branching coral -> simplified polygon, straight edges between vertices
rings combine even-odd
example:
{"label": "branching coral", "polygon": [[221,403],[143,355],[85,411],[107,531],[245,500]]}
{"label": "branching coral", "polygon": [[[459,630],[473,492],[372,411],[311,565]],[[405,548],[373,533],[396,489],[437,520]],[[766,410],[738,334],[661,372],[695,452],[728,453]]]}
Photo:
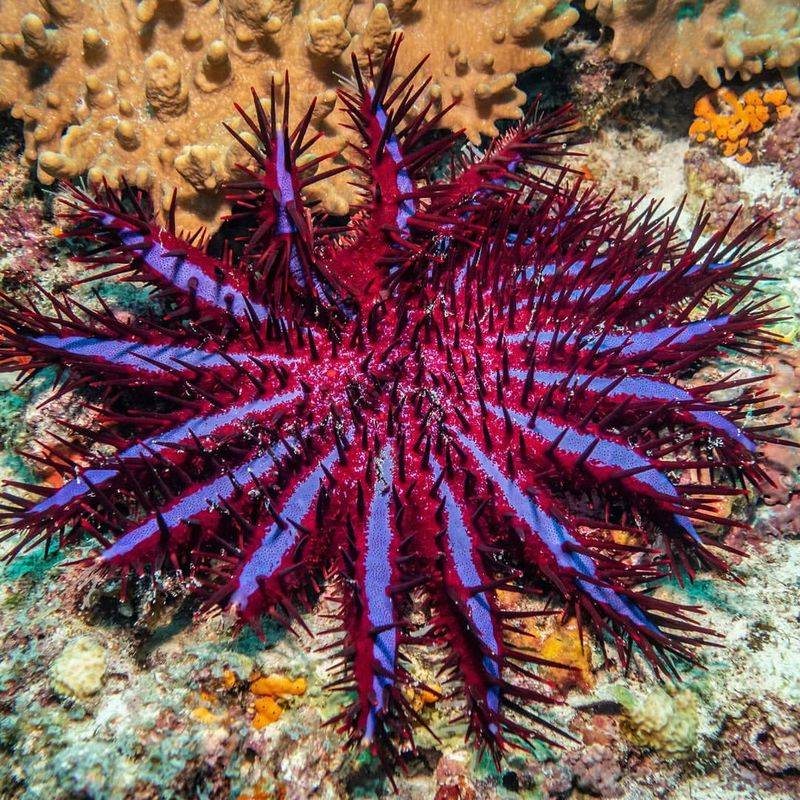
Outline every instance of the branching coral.
{"label": "branching coral", "polygon": [[[25,123],[25,159],[38,163],[38,177],[46,183],[86,172],[94,185],[104,178],[113,189],[126,182],[151,192],[162,209],[168,208],[173,190],[178,192],[178,223],[192,228],[199,222],[214,227],[225,206],[220,186],[237,174],[236,166],[244,151],[226,135],[222,121],[241,127],[232,103],[249,104],[251,87],[266,95],[274,78],[281,94],[287,69],[291,79],[290,111],[297,118],[316,97],[312,126],[325,135],[314,152],[340,151],[345,143],[342,115],[335,111],[338,76],[351,74],[351,53],[365,66],[367,51],[379,62],[385,52],[392,31],[405,31],[408,43],[396,68],[399,77],[417,64],[420,49],[433,52],[420,74],[432,79],[418,100],[440,110],[459,101],[440,123],[464,131],[476,142],[482,134],[497,135],[496,119],[519,119],[524,95],[516,86],[516,74],[550,60],[543,43],[561,35],[577,18],[577,12],[559,0],[400,0],[387,5],[366,0],[96,0],[4,0],[0,8],[0,71],[0,103]],[[346,213],[354,193],[342,174],[307,189],[329,212]]]}
{"label": "branching coral", "polygon": [[611,55],[620,62],[635,62],[648,68],[658,80],[672,75],[686,88],[700,76],[713,88],[721,86],[721,73],[728,79],[738,73],[745,80],[767,69],[779,69],[791,95],[800,95],[797,65],[800,60],[800,10],[797,0],[586,0],[586,8],[593,9],[601,22],[614,29]]}
{"label": "branching coral", "polygon": [[786,90],[782,89],[769,89],[762,93],[755,89],[748,90],[740,98],[729,89],[721,88],[715,93],[701,97],[695,104],[694,112],[696,117],[689,130],[690,137],[700,143],[713,139],[718,144],[723,155],[729,157],[733,156],[742,164],[749,164],[755,155],[750,147],[751,137],[760,132],[772,121],[786,118],[791,113]]}

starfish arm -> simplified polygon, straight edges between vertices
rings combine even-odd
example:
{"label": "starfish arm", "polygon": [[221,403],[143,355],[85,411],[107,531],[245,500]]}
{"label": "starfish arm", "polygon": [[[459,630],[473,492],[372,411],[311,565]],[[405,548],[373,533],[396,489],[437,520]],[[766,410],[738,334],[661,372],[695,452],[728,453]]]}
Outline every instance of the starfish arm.
{"label": "starfish arm", "polygon": [[676,538],[676,545],[690,548],[717,566],[723,567],[724,563],[709,553],[689,516],[691,512],[677,488],[659,468],[657,463],[626,444],[596,430],[581,431],[572,426],[563,424],[541,413],[531,419],[517,411],[487,403],[487,408],[498,424],[508,417],[519,433],[530,442],[531,457],[542,459],[545,464],[552,459],[563,470],[579,479],[581,470],[591,476],[593,484],[611,482],[616,483],[629,497],[631,502],[649,502],[662,511],[667,524],[663,526],[665,534]]}
{"label": "starfish arm", "polygon": [[693,423],[751,452],[755,452],[756,445],[738,425],[710,407],[706,398],[696,396],[690,391],[670,383],[647,376],[631,376],[623,375],[608,377],[594,373],[543,368],[535,369],[530,370],[530,382],[527,370],[511,369],[509,375],[524,386],[529,382],[529,393],[534,386],[534,396],[541,396],[552,389],[558,389],[562,395],[579,392],[587,407],[603,399],[609,404],[606,410],[610,410],[611,404],[627,403],[632,410],[638,408],[649,410],[659,405],[669,410],[671,415],[689,423]]}
{"label": "starfish arm", "polygon": [[[456,469],[441,465],[436,457],[432,457],[430,474],[420,486],[427,500],[419,510],[419,519],[416,523],[422,556],[432,565],[432,576],[426,587],[433,601],[436,614],[432,622],[434,641],[448,644],[449,654],[440,673],[444,681],[462,684],[467,701],[468,732],[497,759],[506,746],[518,740],[528,741],[534,734],[508,712],[516,706],[514,698],[524,701],[527,707],[532,703],[546,704],[553,701],[547,690],[539,692],[518,685],[508,679],[508,672],[531,676],[517,660],[531,658],[541,664],[550,664],[543,659],[525,656],[506,644],[503,617],[480,551],[484,546],[484,539],[469,511],[471,504],[461,487]],[[529,708],[522,716],[550,731],[558,730]],[[537,729],[535,737],[547,740],[547,736]]]}
{"label": "starfish arm", "polygon": [[[195,312],[199,310],[223,318],[231,316],[240,323],[263,322],[269,317],[268,310],[249,289],[246,275],[233,269],[226,263],[207,254],[203,248],[193,243],[198,237],[187,240],[176,234],[172,228],[163,228],[138,205],[132,189],[119,195],[108,189],[97,199],[93,199],[73,188],[67,236],[98,245],[96,252],[79,258],[86,265],[103,268],[85,280],[96,280],[114,274],[125,274],[128,279],[149,283],[168,293],[177,294],[186,309]],[[125,207],[125,200],[133,201],[134,209],[128,212]]]}
{"label": "starfish arm", "polygon": [[[516,481],[470,436],[456,429],[455,436],[470,456],[469,461],[475,471],[496,487],[499,501],[519,527],[524,563],[535,567],[562,596],[586,610],[599,630],[604,630],[603,617],[609,618],[637,644],[656,670],[672,669],[667,653],[671,652],[691,660],[690,642],[685,642],[675,635],[667,633],[648,611],[651,601],[644,595],[634,592],[605,577],[593,555],[582,544],[576,529],[561,521],[569,519],[543,486],[537,484],[531,492],[524,492]],[[662,604],[669,625],[669,614],[680,616],[682,608]],[[706,631],[688,621],[686,630],[700,633]],[[620,654],[624,657],[624,648],[618,639]]]}
{"label": "starfish arm", "polygon": [[180,424],[159,432],[119,451],[110,458],[96,458],[91,466],[79,471],[77,475],[41,501],[31,504],[11,518],[10,524],[19,529],[40,525],[51,531],[75,522],[97,496],[98,491],[106,491],[125,476],[120,468],[122,464],[133,470],[148,461],[158,467],[180,466],[190,454],[209,440],[223,441],[234,437],[243,425],[257,423],[267,426],[276,409],[285,409],[301,399],[302,393],[296,389],[267,398],[259,398],[235,405],[220,412],[199,416],[185,415],[186,419]]}
{"label": "starfish arm", "polygon": [[[176,556],[198,530],[202,540],[218,527],[225,516],[224,505],[248,496],[248,492],[257,492],[260,483],[278,468],[280,456],[268,452],[249,459],[236,468],[220,472],[200,485],[193,484],[143,521],[133,523],[109,546],[102,551],[97,558],[98,565],[119,569],[158,561],[166,556]],[[147,508],[150,504],[146,490],[134,482],[133,491],[142,507]],[[120,469],[124,472],[126,467],[120,462]]]}
{"label": "starfish arm", "polygon": [[321,512],[326,505],[328,495],[327,480],[339,455],[335,447],[290,472],[285,469],[280,485],[285,485],[279,496],[267,500],[269,513],[261,512],[261,521],[254,525],[244,549],[239,557],[231,574],[211,599],[215,602],[224,602],[239,618],[255,627],[263,614],[272,614],[283,622],[297,616],[291,601],[313,568],[314,560],[304,558],[302,572],[290,574],[298,565],[298,547],[304,540],[304,551],[314,552],[325,545],[320,539],[322,528]]}

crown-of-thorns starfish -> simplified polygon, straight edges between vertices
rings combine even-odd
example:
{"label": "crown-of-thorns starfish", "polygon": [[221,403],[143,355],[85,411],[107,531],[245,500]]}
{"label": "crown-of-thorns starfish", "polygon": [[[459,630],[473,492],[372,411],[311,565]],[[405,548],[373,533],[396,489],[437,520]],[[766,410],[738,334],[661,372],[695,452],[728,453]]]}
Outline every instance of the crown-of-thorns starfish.
{"label": "crown-of-thorns starfish", "polygon": [[[4,300],[2,368],[29,374],[55,364],[60,394],[79,390],[98,417],[96,429],[62,422],[68,431],[114,449],[110,457],[60,437],[37,458],[65,476],[58,490],[17,484],[34,502],[5,492],[8,536],[19,536],[13,554],[56,538],[62,544],[88,532],[102,547],[87,562],[122,576],[173,569],[201,594],[256,627],[264,614],[299,625],[326,581],[338,591],[342,658],[334,684],[353,698],[337,720],[353,741],[366,740],[390,767],[416,716],[399,687],[411,679],[403,652],[411,642],[445,650],[438,680],[462,687],[469,735],[495,755],[553,732],[538,708],[553,694],[534,672],[543,659],[508,639],[529,611],[501,606],[498,588],[548,598],[616,648],[623,664],[638,649],[658,673],[671,673],[708,635],[691,608],[658,599],[647,588],[662,575],[691,575],[698,564],[726,570],[717,542],[698,532],[699,523],[737,524],[715,514],[714,496],[736,494],[763,479],[756,443],[770,439],[766,427],[741,427],[764,393],[750,381],[728,377],[699,387],[681,382],[701,362],[727,349],[759,354],[775,345],[764,325],[775,318],[750,271],[767,253],[754,225],[735,237],[727,229],[702,242],[703,217],[686,241],[677,234],[677,220],[648,205],[619,213],[557,164],[573,122],[568,109],[543,118],[534,112],[479,156],[452,155],[441,179],[432,179],[456,138],[434,136],[427,109],[416,108],[424,88],[392,77],[395,41],[380,71],[360,72],[341,98],[360,141],[350,166],[363,176],[364,207],[345,227],[329,228],[303,200],[303,188],[326,173],[318,161],[302,163],[312,108],[294,130],[258,97],[242,145],[253,159],[249,178],[229,189],[237,203],[223,255],[156,222],[139,193],[103,191],[96,199],[71,190],[68,236],[90,243],[82,258],[103,276],[152,285],[158,305],[147,315],[124,319],[99,298],[90,308],[67,296],[45,294],[45,302]],[[422,597],[429,612],[425,628],[412,626],[409,610]]]}

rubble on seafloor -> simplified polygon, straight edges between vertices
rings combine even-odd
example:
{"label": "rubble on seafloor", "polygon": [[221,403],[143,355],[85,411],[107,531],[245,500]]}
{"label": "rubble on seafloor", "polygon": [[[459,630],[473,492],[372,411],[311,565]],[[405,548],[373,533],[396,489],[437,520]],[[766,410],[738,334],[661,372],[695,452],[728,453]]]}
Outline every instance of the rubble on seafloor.
{"label": "rubble on seafloor", "polygon": [[[745,586],[702,573],[691,586],[664,585],[658,592],[683,602],[701,601],[724,647],[704,649],[701,668],[687,670],[682,683],[659,686],[640,664],[625,675],[572,627],[547,621],[531,632],[552,657],[575,666],[574,672],[547,676],[563,689],[565,704],[547,713],[577,739],[560,750],[538,745],[533,754],[511,753],[500,771],[464,744],[462,726],[447,722],[457,714],[459,700],[422,693],[409,698],[424,720],[445,734],[440,742],[418,726],[419,756],[392,788],[373,758],[343,751],[335,728],[323,726],[337,706],[337,698],[322,687],[330,680],[321,636],[289,635],[267,624],[265,644],[248,631],[237,633],[223,616],[198,616],[178,583],[143,586],[121,603],[118,585],[60,565],[85,554],[79,547],[55,554],[31,553],[4,567],[0,576],[0,798],[11,800],[238,798],[245,800],[366,797],[448,800],[599,797],[658,800],[788,800],[800,794],[800,634],[795,597],[800,586],[800,456],[767,447],[767,465],[774,484],[762,502],[735,509],[753,530],[726,534],[729,545],[743,544],[751,555],[735,564]],[[757,159],[746,165],[724,161],[716,151],[691,144],[687,134],[696,95],[667,98],[671,116],[651,109],[639,83],[608,75],[616,102],[604,108],[594,136],[584,144],[586,177],[615,192],[620,203],[647,193],[674,205],[687,195],[687,210],[696,212],[705,201],[715,223],[742,204],[744,216],[771,212],[769,235],[787,241],[769,268],[778,294],[794,309],[800,301],[800,166],[797,106],[759,138]],[[16,160],[16,137],[6,136],[0,159],[0,289],[16,296],[34,279],[51,288],[68,280],[74,268],[53,240],[49,197],[34,189]],[[14,393],[7,375],[0,386],[0,477],[19,476],[26,467],[14,454],[15,447],[31,447],[39,430],[66,411],[55,404],[37,407],[48,388],[42,379]],[[773,372],[775,390],[792,411],[787,436],[800,443],[797,386],[800,354],[793,346],[767,364],[740,362],[745,373]],[[412,674],[425,684],[436,684],[430,661],[423,651],[410,653]],[[780,330],[789,342],[796,341],[796,323],[789,319]],[[326,627],[317,615],[306,620],[313,632]]]}

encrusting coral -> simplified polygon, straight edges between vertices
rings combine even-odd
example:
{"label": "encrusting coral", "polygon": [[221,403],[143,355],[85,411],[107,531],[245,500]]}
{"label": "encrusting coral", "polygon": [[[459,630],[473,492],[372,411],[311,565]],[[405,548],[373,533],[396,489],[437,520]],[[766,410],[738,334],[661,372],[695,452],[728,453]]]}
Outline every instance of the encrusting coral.
{"label": "encrusting coral", "polygon": [[725,157],[735,157],[740,164],[749,164],[755,154],[750,147],[752,136],[759,133],[771,122],[788,117],[791,112],[786,89],[768,89],[762,93],[755,89],[749,89],[740,98],[730,89],[722,88],[697,100],[694,109],[695,119],[689,129],[689,137],[700,143],[714,139]]}
{"label": "encrusting coral", "polygon": [[[250,90],[266,95],[273,79],[282,95],[285,69],[289,71],[291,84],[290,113],[298,119],[315,98],[311,126],[324,134],[314,153],[340,152],[346,143],[342,115],[334,112],[340,77],[352,74],[351,54],[365,67],[368,54],[379,63],[394,32],[405,31],[407,43],[395,69],[400,78],[419,62],[421,48],[432,53],[419,76],[432,78],[417,102],[439,111],[457,103],[439,122],[455,130],[463,129],[474,143],[483,134],[495,136],[497,119],[519,119],[525,96],[516,86],[516,74],[550,61],[544,43],[561,35],[577,18],[577,11],[559,0],[400,0],[386,4],[361,0],[95,0],[5,0],[0,6],[0,107],[11,107],[13,115],[24,122],[25,160],[38,164],[38,177],[45,183],[86,172],[92,185],[104,180],[117,189],[123,180],[149,192],[164,211],[177,191],[178,225],[192,228],[202,223],[213,229],[226,208],[221,185],[237,175],[236,163],[246,159],[242,148],[227,136],[223,121],[242,129],[232,104],[251,105]],[[306,189],[330,213],[345,214],[354,196],[346,175],[338,174]]]}
{"label": "encrusting coral", "polygon": [[697,702],[694,694],[689,689],[677,690],[669,686],[655,688],[644,699],[621,687],[616,695],[623,708],[621,728],[626,737],[637,746],[659,751],[665,757],[678,757],[690,753],[697,742],[698,721]]}
{"label": "encrusting coral", "polygon": [[107,658],[105,648],[92,637],[84,636],[71,641],[53,663],[51,669],[52,686],[59,694],[83,698],[96,694],[100,690],[107,667]]}
{"label": "encrusting coral", "polygon": [[614,30],[611,56],[621,62],[633,62],[646,66],[658,80],[672,75],[686,88],[700,76],[713,88],[720,87],[723,75],[727,80],[737,74],[745,81],[767,69],[779,69],[790,95],[800,95],[797,66],[800,59],[800,7],[797,0],[586,0],[586,7],[594,11],[599,20]]}

